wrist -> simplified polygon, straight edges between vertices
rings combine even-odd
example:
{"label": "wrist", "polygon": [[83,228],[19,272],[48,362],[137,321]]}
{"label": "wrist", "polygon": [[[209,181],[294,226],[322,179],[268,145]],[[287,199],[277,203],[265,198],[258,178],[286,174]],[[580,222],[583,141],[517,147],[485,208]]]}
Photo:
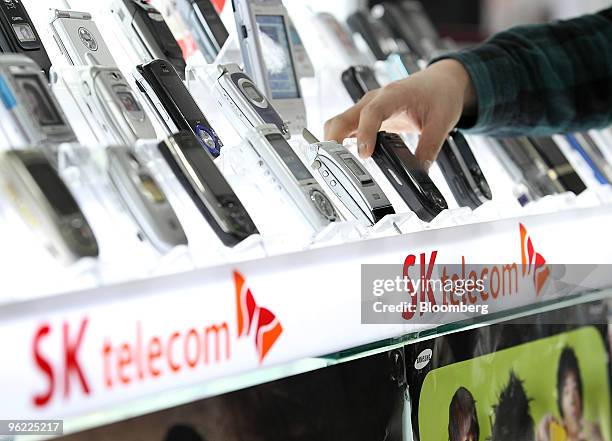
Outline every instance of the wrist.
{"label": "wrist", "polygon": [[450,80],[453,81],[458,92],[461,96],[463,103],[463,116],[475,116],[477,112],[477,97],[475,88],[470,75],[462,63],[454,59],[443,59],[431,65],[430,68],[441,69]]}

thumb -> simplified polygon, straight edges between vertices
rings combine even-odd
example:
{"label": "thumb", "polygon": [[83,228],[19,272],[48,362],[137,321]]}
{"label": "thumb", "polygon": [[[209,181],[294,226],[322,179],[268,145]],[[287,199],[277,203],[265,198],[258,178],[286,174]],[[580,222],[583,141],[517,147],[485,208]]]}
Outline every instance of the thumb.
{"label": "thumb", "polygon": [[440,151],[443,144],[446,140],[449,132],[446,127],[436,121],[430,121],[425,124],[421,132],[421,135],[415,152],[415,156],[426,170],[428,170],[436,159]]}

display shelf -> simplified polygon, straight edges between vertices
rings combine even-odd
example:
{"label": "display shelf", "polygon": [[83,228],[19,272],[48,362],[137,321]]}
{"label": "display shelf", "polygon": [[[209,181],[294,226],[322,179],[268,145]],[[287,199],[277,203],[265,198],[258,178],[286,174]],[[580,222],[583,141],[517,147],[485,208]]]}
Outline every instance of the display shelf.
{"label": "display shelf", "polygon": [[[65,421],[65,432],[71,433],[215,395],[355,359],[435,335],[488,324],[598,298],[612,298],[612,275],[603,271],[579,292],[540,297],[528,292],[491,300],[489,314],[478,319],[433,325],[424,319],[385,325],[361,324],[361,270],[363,264],[402,264],[407,255],[437,251],[439,263],[458,263],[464,258],[468,263],[521,263],[520,223],[525,227],[537,252],[544,256],[549,264],[603,264],[612,260],[612,250],[600,240],[612,218],[612,205],[451,227],[356,242],[203,269],[3,305],[0,309],[0,335],[11,361],[3,364],[0,382],[8,399],[2,407],[3,418],[59,418]],[[241,302],[236,290],[242,286],[240,293],[253,295],[251,308]],[[250,309],[253,325],[247,324]]]}

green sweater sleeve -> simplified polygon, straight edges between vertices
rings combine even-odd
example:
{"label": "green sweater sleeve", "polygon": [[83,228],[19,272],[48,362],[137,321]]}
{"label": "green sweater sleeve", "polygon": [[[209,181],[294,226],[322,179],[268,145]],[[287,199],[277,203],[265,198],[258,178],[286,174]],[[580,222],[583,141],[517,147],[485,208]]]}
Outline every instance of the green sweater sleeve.
{"label": "green sweater sleeve", "polygon": [[587,15],[570,20],[541,25],[518,26],[497,34],[479,46],[454,53],[444,55],[432,61],[448,58],[454,59],[462,63],[470,75],[476,91],[478,107],[476,116],[462,119],[459,126],[469,132],[488,134],[496,136],[514,136],[521,135],[544,136],[556,133],[573,132],[612,125],[612,7],[596,14]]}

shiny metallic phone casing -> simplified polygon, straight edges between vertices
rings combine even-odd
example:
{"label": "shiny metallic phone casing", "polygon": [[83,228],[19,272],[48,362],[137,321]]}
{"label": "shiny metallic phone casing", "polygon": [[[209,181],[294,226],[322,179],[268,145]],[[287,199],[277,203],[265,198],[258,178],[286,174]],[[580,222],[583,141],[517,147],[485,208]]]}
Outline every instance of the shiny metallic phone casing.
{"label": "shiny metallic phone casing", "polygon": [[[80,70],[80,89],[88,105],[95,106],[105,125],[110,132],[110,136],[114,139],[116,144],[127,145],[133,145],[139,140],[156,138],[155,130],[141,102],[133,92],[125,77],[118,68],[93,66]],[[130,101],[129,103],[122,102],[122,97]]]}
{"label": "shiny metallic phone casing", "polygon": [[[251,77],[259,89],[263,90],[265,95],[272,103],[278,112],[287,123],[291,134],[300,134],[307,124],[306,117],[306,111],[299,79],[299,74],[295,60],[293,44],[291,38],[288,15],[281,0],[266,0],[257,2],[253,0],[232,0],[232,4],[246,73]],[[269,16],[282,16],[289,47],[292,67],[295,75],[298,97],[287,99],[272,99],[272,91],[267,78],[266,67],[261,40],[257,28],[256,15]]]}
{"label": "shiny metallic phone casing", "polygon": [[[211,156],[202,148],[198,140],[191,132],[182,131],[159,143],[158,149],[174,174],[195,205],[224,245],[233,247],[250,236],[258,233],[257,229],[243,205],[213,161]],[[193,154],[198,155],[197,163],[185,152],[190,148]]]}
{"label": "shiny metallic phone casing", "polygon": [[[373,225],[387,215],[396,213],[391,204],[382,190],[373,178],[351,153],[343,146],[334,142],[319,142],[311,145],[317,149],[317,154],[312,163],[312,168],[318,172],[330,189],[353,215],[359,220],[368,224]],[[353,161],[362,172],[358,175],[347,165],[347,161]]]}
{"label": "shiny metallic phone casing", "polygon": [[[235,127],[244,138],[248,131],[264,124],[275,124],[285,138],[290,138],[289,130],[286,124],[270,102],[247,74],[236,64],[219,65],[220,76],[215,84],[215,91],[220,98],[219,103],[222,107],[229,109],[227,117],[231,119]],[[245,90],[245,86],[255,91],[258,97],[249,97]]]}
{"label": "shiny metallic phone casing", "polygon": [[91,14],[85,12],[51,9],[52,17],[50,23],[54,38],[60,50],[71,65],[78,66],[101,65],[99,66],[117,67],[116,63],[99,30],[92,18]]}
{"label": "shiny metallic phone casing", "polygon": [[[36,233],[49,251],[64,264],[68,265],[86,257],[97,257],[99,252],[97,242],[93,232],[84,215],[78,207],[70,191],[57,174],[42,151],[33,150],[13,150],[3,153],[0,159],[0,168],[4,185],[24,220]],[[46,169],[47,173],[54,174],[60,184],[51,190],[58,193],[58,197],[68,199],[77,209],[69,213],[62,213],[52,205],[41,189],[41,185],[28,170],[27,165],[36,164]]]}
{"label": "shiny metallic phone casing", "polygon": [[[9,54],[1,54],[0,59],[0,82],[1,88],[0,100],[11,118],[1,118],[0,124],[5,130],[15,134],[20,138],[14,141],[13,147],[24,147],[34,145],[56,146],[62,143],[77,142],[76,136],[55,96],[48,86],[47,80],[39,66],[25,55]],[[35,110],[30,103],[31,96],[14,80],[16,75],[25,75],[33,77],[37,77],[38,81],[34,84],[39,97],[44,98],[57,116],[59,124],[42,125],[35,117]]]}
{"label": "shiny metallic phone casing", "polygon": [[298,177],[286,164],[271,143],[270,138],[274,138],[276,142],[283,143],[285,149],[290,149],[294,156],[292,160],[302,162],[289,144],[275,126],[269,124],[258,127],[246,140],[251,144],[255,151],[263,160],[262,166],[267,166],[274,178],[287,193],[305,218],[315,231],[321,230],[332,222],[336,221],[338,217],[332,204],[308,169],[302,164],[306,172],[303,178]]}
{"label": "shiny metallic phone casing", "polygon": [[126,147],[113,146],[107,148],[108,170],[107,170],[110,180],[123,202],[125,207],[132,217],[146,239],[161,253],[165,253],[177,246],[187,244],[187,239],[174,210],[148,168]]}

